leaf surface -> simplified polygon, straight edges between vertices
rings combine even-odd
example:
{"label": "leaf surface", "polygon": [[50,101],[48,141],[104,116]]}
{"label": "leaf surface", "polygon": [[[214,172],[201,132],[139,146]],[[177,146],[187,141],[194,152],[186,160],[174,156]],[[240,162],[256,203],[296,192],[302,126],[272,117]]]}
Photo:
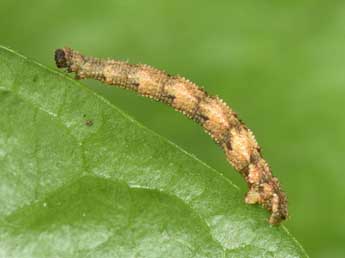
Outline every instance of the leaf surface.
{"label": "leaf surface", "polygon": [[256,206],[245,205],[237,188],[224,176],[170,142],[142,126],[82,84],[58,72],[49,69],[1,46],[0,51],[0,250],[0,257],[81,257],[306,257],[305,252],[283,226],[275,227],[267,223],[267,212]]}

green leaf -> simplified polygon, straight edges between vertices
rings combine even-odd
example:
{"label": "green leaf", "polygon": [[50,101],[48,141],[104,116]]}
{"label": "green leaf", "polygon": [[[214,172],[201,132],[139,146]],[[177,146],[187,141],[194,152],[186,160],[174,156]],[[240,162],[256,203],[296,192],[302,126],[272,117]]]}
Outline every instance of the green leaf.
{"label": "green leaf", "polygon": [[86,87],[61,73],[51,70],[1,46],[0,51],[0,250],[0,257],[122,257],[306,257],[305,252],[283,226],[274,227],[267,223],[267,212],[260,207],[245,205],[237,188],[225,177],[173,144],[142,126]]}

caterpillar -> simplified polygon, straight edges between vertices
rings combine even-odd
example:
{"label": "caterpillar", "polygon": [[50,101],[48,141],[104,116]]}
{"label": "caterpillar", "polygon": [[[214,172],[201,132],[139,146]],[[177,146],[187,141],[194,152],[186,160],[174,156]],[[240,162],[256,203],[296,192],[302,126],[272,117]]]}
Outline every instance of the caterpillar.
{"label": "caterpillar", "polygon": [[58,68],[67,68],[67,72],[74,72],[76,80],[88,78],[95,79],[108,84],[134,91],[143,96],[165,103],[201,125],[204,129],[223,150],[229,163],[244,177],[249,189],[245,197],[245,202],[249,204],[259,203],[271,213],[269,220],[269,224],[278,224],[288,217],[287,197],[283,191],[277,178],[272,175],[271,170],[267,162],[263,159],[260,148],[251,130],[238,118],[236,113],[219,97],[210,95],[204,90],[183,77],[170,75],[165,72],[144,64],[130,64],[126,62],[85,56],[68,47],[55,50],[55,61]]}

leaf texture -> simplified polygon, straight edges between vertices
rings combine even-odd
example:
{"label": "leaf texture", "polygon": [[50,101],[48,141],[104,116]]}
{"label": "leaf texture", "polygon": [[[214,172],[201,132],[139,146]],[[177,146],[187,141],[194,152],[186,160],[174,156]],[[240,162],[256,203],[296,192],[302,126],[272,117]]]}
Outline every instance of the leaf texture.
{"label": "leaf texture", "polygon": [[1,46],[0,51],[0,230],[0,257],[78,257],[280,257],[307,257],[303,249],[283,226],[271,226],[266,222],[267,214],[261,207],[245,205],[237,187],[221,174],[170,142],[144,127],[80,83],[58,72],[51,70]]}

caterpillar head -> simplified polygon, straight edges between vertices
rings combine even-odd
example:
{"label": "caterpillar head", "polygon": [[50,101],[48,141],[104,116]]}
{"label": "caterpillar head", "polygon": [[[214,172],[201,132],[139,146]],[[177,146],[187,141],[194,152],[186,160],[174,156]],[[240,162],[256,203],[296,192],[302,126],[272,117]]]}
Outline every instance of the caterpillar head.
{"label": "caterpillar head", "polygon": [[78,72],[85,61],[84,57],[78,52],[66,47],[65,48],[57,49],[55,52],[55,61],[58,68],[67,68],[68,73],[69,72],[74,72],[78,73]]}
{"label": "caterpillar head", "polygon": [[55,61],[58,68],[64,68],[69,66],[68,63],[68,49],[63,48],[61,49],[56,49],[55,52]]}

